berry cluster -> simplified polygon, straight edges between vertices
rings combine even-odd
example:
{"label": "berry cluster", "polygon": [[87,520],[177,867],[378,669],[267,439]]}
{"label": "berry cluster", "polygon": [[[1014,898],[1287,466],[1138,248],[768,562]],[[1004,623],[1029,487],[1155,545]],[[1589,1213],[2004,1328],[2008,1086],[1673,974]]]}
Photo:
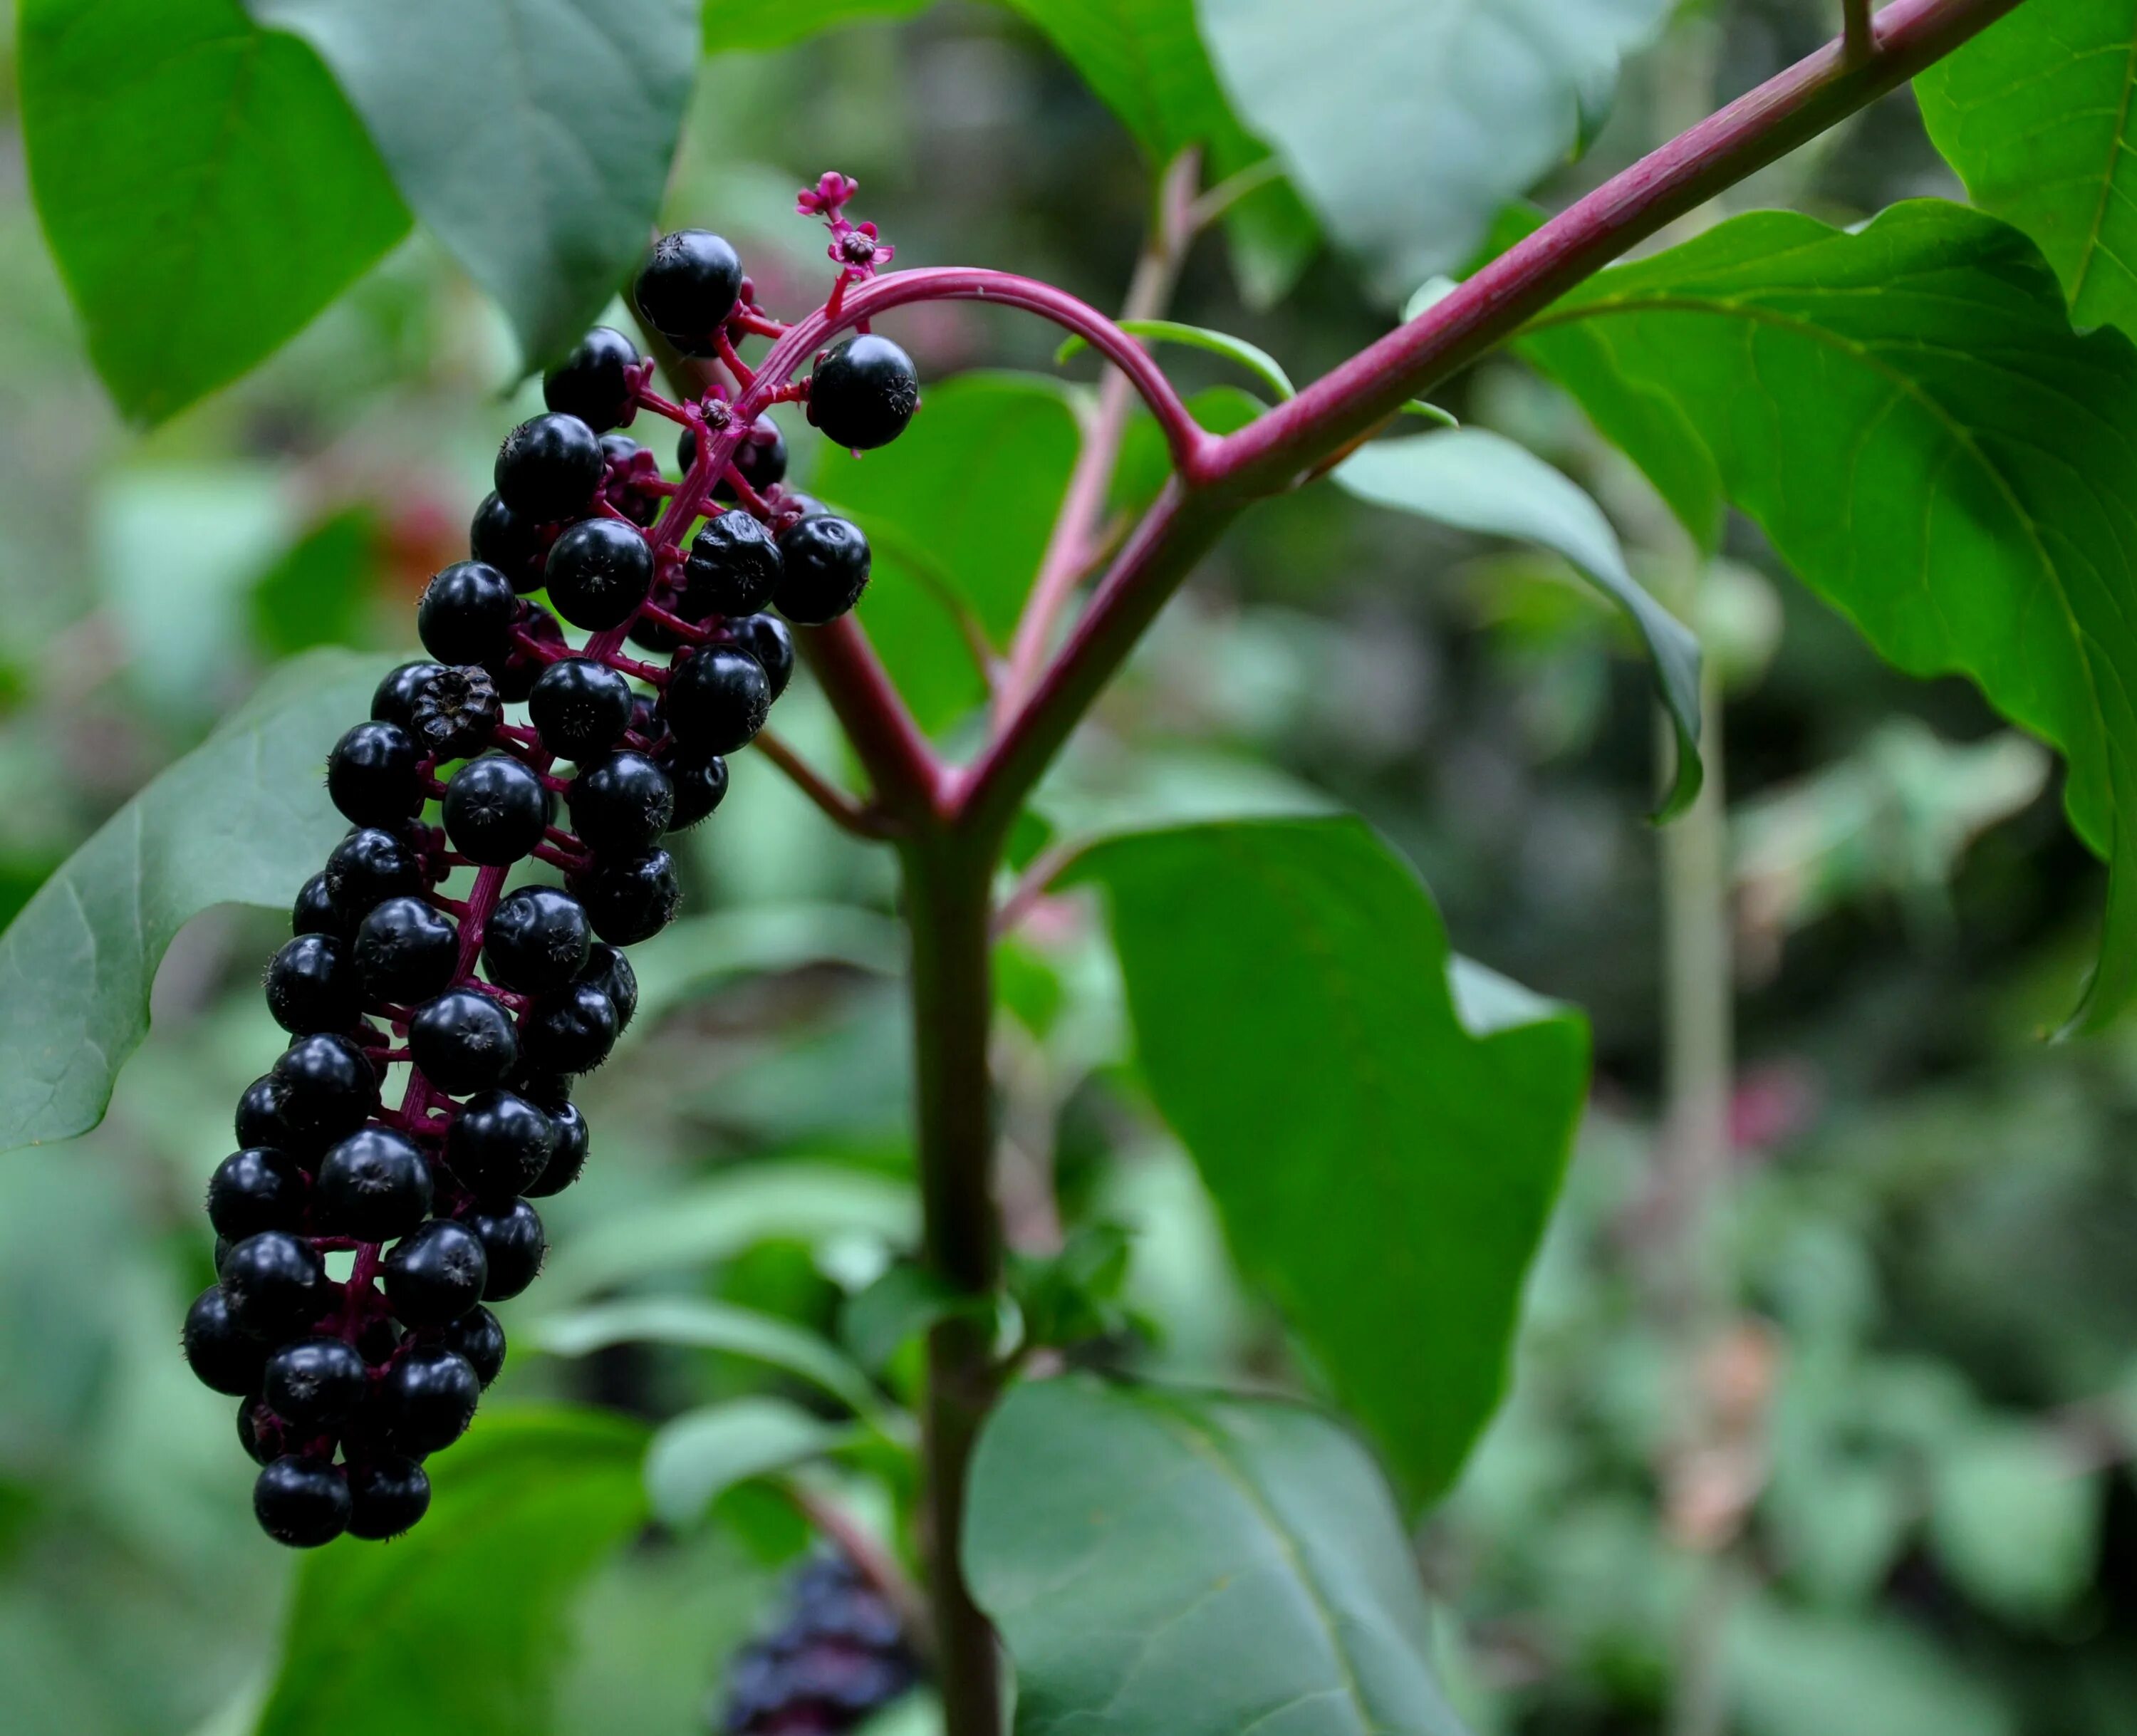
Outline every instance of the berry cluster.
{"label": "berry cluster", "polygon": [[[460,1437],[504,1358],[504,1334],[488,1307],[531,1283],[547,1252],[536,1199],[570,1185],[587,1158],[587,1126],[570,1099],[573,1078],[601,1064],[635,1009],[638,986],[621,948],[655,935],[674,916],[681,891],[664,838],[712,814],[728,787],[726,757],[756,737],[794,666],[788,623],[825,624],[854,606],[869,576],[870,547],[859,528],[783,487],[786,450],[768,416],[737,430],[737,403],[756,383],[736,344],[786,329],[761,312],[733,248],[715,235],[689,230],[660,238],[633,284],[639,314],[679,351],[726,369],[698,399],[671,405],[650,391],[652,367],[619,332],[596,328],[544,382],[548,411],[511,430],[471,527],[472,557],[435,575],[419,603],[418,634],[432,659],[394,670],[328,760],[327,788],[352,829],[295,899],[290,939],[266,970],[266,1000],[292,1042],[238,1104],[236,1151],[217,1167],[207,1189],[218,1277],[187,1313],[184,1354],[206,1385],[240,1398],[239,1438],[260,1466],[254,1510],[269,1534],[294,1546],[398,1534],[423,1515],[430,1495],[422,1460]],[[827,434],[860,448],[894,437],[918,406],[912,364],[895,346],[865,335],[821,356],[811,381],[758,397],[808,403]],[[683,425],[680,482],[620,429],[644,408]],[[508,890],[514,868],[532,862],[552,871]],[[658,665],[625,654],[625,640],[668,655]]]}
{"label": "berry cluster", "polygon": [[823,1554],[811,1558],[795,1576],[783,1620],[776,1630],[743,1646],[732,1661],[714,1729],[730,1736],[838,1736],[852,1730],[913,1686],[920,1673],[893,1609],[843,1554]]}

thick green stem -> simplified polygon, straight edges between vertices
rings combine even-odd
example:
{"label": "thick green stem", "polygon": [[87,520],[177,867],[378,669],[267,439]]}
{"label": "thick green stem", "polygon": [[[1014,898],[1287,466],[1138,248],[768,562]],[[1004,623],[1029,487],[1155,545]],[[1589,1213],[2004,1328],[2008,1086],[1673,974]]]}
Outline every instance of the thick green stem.
{"label": "thick green stem", "polygon": [[[916,1089],[917,1150],[922,1197],[925,1257],[935,1275],[962,1293],[984,1298],[996,1286],[1000,1267],[1000,1233],[994,1194],[995,1102],[988,1055],[992,1001],[990,925],[993,852],[968,837],[928,828],[907,842],[902,852],[913,952],[911,984]],[[961,1563],[963,1494],[972,1443],[996,1393],[990,1335],[970,1317],[943,1322],[930,1334],[923,1445],[932,1594],[947,1736],[999,1736],[1001,1684],[995,1637],[963,1582]]]}

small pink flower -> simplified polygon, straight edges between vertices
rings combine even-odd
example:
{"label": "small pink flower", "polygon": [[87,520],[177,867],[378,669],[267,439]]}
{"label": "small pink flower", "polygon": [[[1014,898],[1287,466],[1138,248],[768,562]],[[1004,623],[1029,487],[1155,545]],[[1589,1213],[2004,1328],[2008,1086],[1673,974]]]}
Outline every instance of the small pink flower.
{"label": "small pink flower", "polygon": [[832,170],[821,175],[814,189],[804,189],[797,197],[797,214],[806,216],[821,216],[835,220],[840,210],[858,192],[858,181]]}
{"label": "small pink flower", "polygon": [[876,226],[871,221],[835,232],[834,239],[827,251],[828,257],[858,276],[865,277],[890,263],[896,253],[893,246],[880,242]]}

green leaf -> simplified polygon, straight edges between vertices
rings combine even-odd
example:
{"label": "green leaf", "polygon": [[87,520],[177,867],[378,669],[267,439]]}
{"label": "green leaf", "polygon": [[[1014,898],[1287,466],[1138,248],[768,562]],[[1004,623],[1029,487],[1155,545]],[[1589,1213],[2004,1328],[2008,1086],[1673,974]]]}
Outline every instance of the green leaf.
{"label": "green leaf", "polygon": [[[1268,353],[1247,341],[1228,333],[1167,319],[1146,319],[1120,320],[1120,328],[1132,335],[1192,347],[1224,357],[1253,373],[1271,388],[1279,400],[1294,397],[1297,391],[1283,367]],[[1057,349],[1055,362],[1061,363],[1088,346],[1083,338],[1073,335]]]}
{"label": "green leaf", "polygon": [[884,1423],[893,1408],[878,1393],[861,1369],[819,1335],[782,1317],[708,1299],[663,1297],[601,1304],[539,1319],[523,1330],[534,1348],[571,1358],[622,1343],[651,1342],[716,1350],[783,1369],[815,1385],[871,1422]]}
{"label": "green leaf", "polygon": [[854,905],[797,904],[753,905],[678,921],[631,954],[640,990],[633,1032],[650,1031],[667,1012],[710,989],[737,976],[781,972],[828,962],[886,975],[898,975],[905,965],[903,931],[894,920]]}
{"label": "green leaf", "polygon": [[991,1303],[978,1303],[971,1296],[956,1291],[922,1265],[901,1261],[886,1268],[870,1285],[848,1300],[842,1310],[839,1326],[840,1337],[863,1367],[875,1372],[884,1369],[904,1345],[947,1318],[982,1306],[991,1313]]}
{"label": "green leaf", "polygon": [[1012,1252],[1008,1260],[1007,1284],[1023,1317],[1023,1347],[1069,1346],[1127,1330],[1131,1322],[1119,1300],[1128,1273],[1131,1252],[1128,1234],[1117,1224],[1102,1223],[1081,1226],[1071,1232],[1059,1252],[1042,1257]]}
{"label": "green leaf", "polygon": [[953,722],[984,699],[986,688],[950,609],[963,609],[997,650],[1007,646],[1046,545],[1079,447],[1079,431],[1067,388],[1040,376],[979,372],[927,387],[921,411],[906,439],[859,458],[833,448],[825,450],[811,479],[811,491],[854,514],[877,544],[877,571],[861,605],[861,619],[924,726],[936,730]]}
{"label": "green leaf", "polygon": [[642,252],[656,216],[696,68],[700,27],[690,0],[248,0],[257,19],[304,38],[324,59],[366,122],[408,204],[512,319],[529,362],[538,365],[567,350],[606,303]]}
{"label": "green leaf", "polygon": [[908,17],[924,11],[932,0],[781,0],[775,6],[762,0],[705,0],[703,7],[703,47],[708,55],[737,50],[759,51],[784,47],[845,25],[874,19]]}
{"label": "green leaf", "polygon": [[[1137,139],[1156,168],[1164,166],[1190,145],[1205,148],[1206,179],[1222,182],[1255,169],[1268,158],[1268,148],[1243,129],[1215,76],[1197,25],[1194,0],[1009,0],[1010,4],[1042,31]],[[1268,306],[1287,293],[1317,248],[1318,235],[1312,218],[1290,187],[1275,180],[1239,199],[1224,215],[1236,271],[1250,305]]]}
{"label": "green leaf", "polygon": [[1898,205],[1852,234],[1789,213],[1750,213],[1664,254],[1605,272],[1535,322],[1526,346],[1648,474],[1695,534],[1712,537],[1725,497],[1753,517],[1804,581],[1852,620],[1880,654],[1911,674],[1967,673],[2001,713],[2061,750],[2070,764],[2065,804],[2076,830],[2111,866],[2102,956],[2081,1016],[2097,1025],[2137,990],[2137,886],[2125,849],[2129,817],[2137,814],[2137,639],[2128,607],[2137,571],[2137,352],[2118,331],[2072,335],[2059,289],[2030,241],[2000,222],[1951,204],[1925,201]]}
{"label": "green leaf", "polygon": [[1514,442],[1481,429],[1367,444],[1333,472],[1338,484],[1361,499],[1475,532],[1534,542],[1563,556],[1623,610],[1648,652],[1658,696],[1670,716],[1677,735],[1677,773],[1658,819],[1680,813],[1696,798],[1703,775],[1697,746],[1701,721],[1700,654],[1696,638],[1651,596],[1627,569],[1619,538],[1598,505],[1576,484]]}
{"label": "green leaf", "polygon": [[784,1160],[740,1168],[664,1199],[654,1206],[609,1215],[555,1252],[543,1276],[543,1297],[555,1306],[660,1272],[725,1260],[767,1240],[782,1239],[820,1243],[849,1237],[869,1237],[893,1247],[909,1246],[918,1236],[918,1205],[911,1186],[858,1169]]}
{"label": "green leaf", "polygon": [[767,1397],[747,1397],[687,1412],[660,1427],[647,1451],[643,1479],[654,1515],[677,1529],[695,1524],[719,1495],[740,1482],[794,1467],[832,1452],[854,1439],[854,1430],[821,1419],[787,1402]]}
{"label": "green leaf", "polygon": [[275,1683],[256,1736],[514,1736],[548,1728],[552,1686],[567,1651],[568,1604],[606,1556],[645,1521],[639,1466],[646,1435],[640,1426],[602,1413],[521,1410],[482,1416],[465,1442],[430,1461],[435,1498],[423,1524],[389,1547],[346,1539],[306,1556],[299,1569]]}
{"label": "green leaf", "polygon": [[158,422],[250,369],[301,328],[407,231],[408,218],[368,136],[318,57],[305,45],[255,28],[236,0],[23,0],[19,8],[19,88],[31,181],[41,220],[82,323],[92,361],[120,408],[141,421]]}
{"label": "green leaf", "polygon": [[320,646],[350,643],[361,638],[376,573],[379,528],[372,507],[359,503],[333,513],[311,528],[253,586],[250,600],[253,635],[261,646],[280,658]]}
{"label": "green leaf", "polygon": [[1366,262],[1380,291],[1395,302],[1429,276],[1458,268],[1483,238],[1500,208],[1536,183],[1594,134],[1610,106],[1622,56],[1649,38],[1669,15],[1669,0],[1198,0],[1203,32],[1218,73],[1244,121],[1272,146],[1331,236]]}
{"label": "green leaf", "polygon": [[220,902],[285,906],[347,829],[326,798],[321,773],[329,749],[348,723],[366,715],[371,693],[389,660],[323,652],[293,663],[203,744],[165,771],[122,808],[56,872],[0,937],[0,1151],[72,1137],[102,1118],[118,1070],[146,1033],[149,986],[171,938],[194,914]]}
{"label": "green leaf", "polygon": [[2137,334],[2137,12],[2127,0],[2032,0],[1917,77],[1915,90],[1932,142],[1961,177],[1975,205],[2022,228],[2037,242],[2063,284],[2076,320],[2082,328],[2111,323]]}
{"label": "green leaf", "polygon": [[1447,1487],[1502,1393],[1523,1281],[1560,1182],[1587,1083],[1587,1032],[1576,1013],[1546,1004],[1517,1008],[1502,993],[1488,1031],[1469,1025],[1449,984],[1453,961],[1438,915],[1414,872],[1361,821],[1343,817],[1211,824],[1127,836],[1096,845],[1066,877],[1105,886],[1142,1065],[1158,1106],[1195,1160],[1243,1271],[1272,1293],[1344,1403],[1377,1437],[1413,1494],[1424,1499]]}
{"label": "green leaf", "polygon": [[2051,1623],[2081,1595],[2091,1582],[2100,1543],[2103,1489],[2100,1478],[2072,1461],[2070,1452],[2044,1430],[2003,1423],[1981,1426],[1941,1447],[1933,1463],[1930,1536],[1940,1564],[1974,1601],[2006,1619],[2033,1626]]}
{"label": "green leaf", "polygon": [[1017,1387],[988,1420],[972,1464],[963,1564],[977,1601],[994,1621],[1017,1665],[1016,1736],[1237,1736],[1251,1729],[1290,1736],[1462,1736],[1429,1668],[1429,1617],[1401,1521],[1373,1464],[1350,1435],[1308,1409],[1291,1404],[1108,1387],[1087,1376]]}

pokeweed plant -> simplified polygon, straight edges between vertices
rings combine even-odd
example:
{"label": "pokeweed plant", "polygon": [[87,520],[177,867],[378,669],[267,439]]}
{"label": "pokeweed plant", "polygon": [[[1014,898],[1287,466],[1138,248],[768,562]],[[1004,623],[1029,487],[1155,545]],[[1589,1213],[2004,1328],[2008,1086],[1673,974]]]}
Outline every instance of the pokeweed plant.
{"label": "pokeweed plant", "polygon": [[[430,1499],[425,1461],[463,1431],[504,1354],[484,1305],[528,1286],[545,1236],[528,1197],[576,1175],[590,1147],[572,1077],[600,1064],[638,998],[625,947],[652,936],[680,895],[661,839],[719,806],[728,756],[755,742],[837,826],[896,853],[908,943],[919,1236],[911,1262],[856,1297],[849,1339],[859,1359],[786,1322],[654,1300],[549,1317],[536,1336],[567,1354],[634,1337],[733,1349],[789,1369],[851,1423],[757,1400],[681,1419],[654,1439],[644,1475],[653,1509],[687,1518],[723,1487],[845,1456],[899,1497],[886,1538],[802,1482],[785,1486],[841,1554],[804,1587],[811,1645],[864,1628],[879,1686],[796,1706],[768,1660],[801,1655],[763,1641],[734,1728],[840,1728],[911,1675],[908,1644],[936,1680],[952,1736],[1017,1728],[1134,1731],[1458,1729],[1432,1665],[1403,1516],[1445,1488],[1497,1401],[1522,1286],[1580,1111],[1587,1043],[1577,1016],[1458,957],[1415,874],[1364,825],[1341,816],[1240,819],[1054,838],[1033,794],[1167,600],[1256,501],[1332,476],[1353,494],[1555,549],[1628,614],[1678,743],[1663,819],[1696,797],[1700,698],[1692,636],[1639,589],[1606,519],[1574,484],[1510,442],[1463,429],[1387,436],[1458,370],[1510,345],[1571,393],[1710,547],[1727,504],[1760,523],[1780,555],[1900,668],[1962,673],[2069,763],[2071,824],[2109,864],[2100,957],[2076,1022],[2096,1026],[2137,993],[2137,912],[2125,843],[2137,805],[2137,318],[2122,261],[2125,105],[2104,99],[2137,48],[2127,12],[2088,0],[1847,0],[1842,35],[1540,224],[1505,212],[1598,119],[1618,56],[1666,8],[1577,4],[1136,0],[1113,22],[1068,0],[1016,0],[1121,113],[1163,168],[1151,237],[1119,320],[1044,282],[972,267],[890,270],[893,252],[835,173],[799,197],[834,265],[820,306],[788,324],[762,306],[734,250],[708,231],[664,235],[639,260],[680,119],[698,26],[680,0],[497,0],[460,8],[321,0],[27,0],[20,11],[22,109],[32,187],[95,359],[124,406],[157,420],[248,369],[405,231],[412,213],[493,291],[543,361],[549,411],[514,428],[470,534],[416,618],[433,661],[379,671],[332,659],[266,690],[64,865],[0,940],[0,1138],[63,1139],[94,1124],[138,1040],[156,963],[177,927],[206,904],[296,897],[266,991],[292,1043],[246,1096],[209,1189],[219,1282],[194,1303],[185,1349],[207,1383],[239,1399],[272,1534],[375,1538],[406,1531]],[[1275,1301],[1341,1412],[1059,1372],[1064,1357],[1104,1367],[1121,1248],[1096,1231],[1046,1254],[1007,1250],[996,1198],[994,948],[1050,889],[1103,889],[1150,1090],[1200,1169],[1239,1267]],[[957,598],[989,693],[971,751],[953,759],[867,631],[868,532],[791,488],[773,411],[855,452],[929,440],[922,382],[874,328],[898,310],[963,302],[1056,325],[1107,371],[1020,606],[1005,622]],[[353,1672],[377,1668],[335,1645],[416,1587],[452,1584],[457,1550],[492,1547],[503,1490],[525,1496],[555,1551],[509,1581],[459,1581],[541,1635],[576,1574],[643,1518],[639,1439],[583,1417],[499,1417],[464,1450],[465,1510],[492,1515],[488,1543],[440,1512],[397,1551],[355,1564],[338,1544],[305,1572],[262,1729],[319,1729]],[[1398,330],[1296,391],[1280,362],[1226,336],[1164,319],[1183,255],[1201,230],[1229,229],[1245,278],[1275,289],[1319,221],[1390,284],[1430,276]],[[1851,232],[1780,212],[1718,222],[1666,250],[1615,263],[1709,199],[1911,78],[1934,138],[1985,207],[1920,201]],[[854,795],[762,729],[796,649],[868,780]],[[1176,391],[1150,346],[1186,342],[1229,357],[1278,400],[1248,416]],[[1526,25],[1523,95],[1480,120],[1478,21]],[[713,47],[788,39],[809,27],[712,4]],[[1117,522],[1123,455],[1146,433],[1170,473]],[[869,1371],[925,1340],[916,1426]],[[652,353],[607,326],[585,328],[626,277]],[[622,429],[654,417],[679,429],[677,479]],[[1434,83],[1432,104],[1326,100]]]}

